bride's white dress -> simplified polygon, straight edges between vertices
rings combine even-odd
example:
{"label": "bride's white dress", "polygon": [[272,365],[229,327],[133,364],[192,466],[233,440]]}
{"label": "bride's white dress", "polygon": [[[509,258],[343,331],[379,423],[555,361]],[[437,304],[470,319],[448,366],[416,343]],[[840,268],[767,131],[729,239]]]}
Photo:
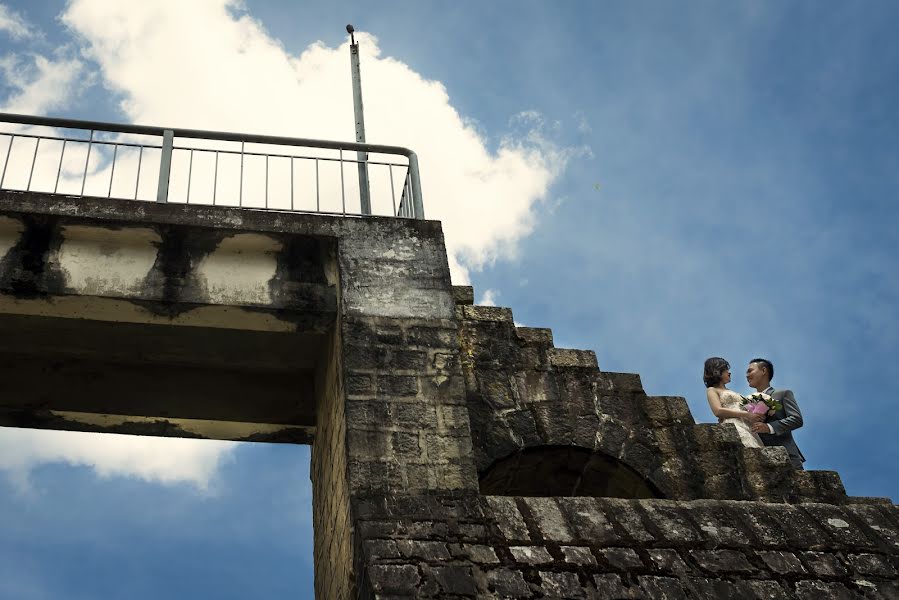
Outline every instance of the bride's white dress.
{"label": "bride's white dress", "polygon": [[[758,435],[752,432],[749,425],[743,419],[735,418],[728,418],[721,421],[724,423],[734,423],[741,440],[745,446],[758,448],[765,447]],[[742,410],[742,396],[734,391],[728,390],[719,390],[719,397],[722,408],[733,410]]]}

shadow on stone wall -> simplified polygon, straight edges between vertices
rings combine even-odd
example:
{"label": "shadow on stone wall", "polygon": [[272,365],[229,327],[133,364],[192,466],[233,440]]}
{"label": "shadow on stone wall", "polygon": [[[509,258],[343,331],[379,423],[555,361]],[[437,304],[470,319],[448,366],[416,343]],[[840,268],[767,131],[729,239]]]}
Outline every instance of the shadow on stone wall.
{"label": "shadow on stone wall", "polygon": [[479,476],[480,491],[483,495],[562,497],[580,496],[634,499],[664,498],[663,494],[637,472],[614,457],[573,446],[545,446],[525,449],[497,461]]}

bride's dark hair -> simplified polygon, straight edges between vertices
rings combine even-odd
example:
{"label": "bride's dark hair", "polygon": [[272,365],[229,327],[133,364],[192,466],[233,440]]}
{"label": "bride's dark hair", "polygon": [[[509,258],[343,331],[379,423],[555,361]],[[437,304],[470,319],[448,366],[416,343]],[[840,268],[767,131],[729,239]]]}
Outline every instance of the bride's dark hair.
{"label": "bride's dark hair", "polygon": [[703,380],[707,388],[708,387],[715,387],[720,383],[724,373],[730,369],[730,365],[725,359],[718,357],[711,357],[706,360],[704,366],[704,371]]}

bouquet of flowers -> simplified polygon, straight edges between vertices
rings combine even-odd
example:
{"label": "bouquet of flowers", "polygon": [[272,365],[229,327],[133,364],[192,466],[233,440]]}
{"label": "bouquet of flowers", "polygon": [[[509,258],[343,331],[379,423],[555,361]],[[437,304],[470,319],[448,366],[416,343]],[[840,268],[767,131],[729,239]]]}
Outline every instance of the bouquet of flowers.
{"label": "bouquet of flowers", "polygon": [[772,417],[776,412],[782,408],[782,404],[766,394],[762,393],[755,393],[742,398],[742,406],[743,410],[753,413],[760,414],[766,414]]}

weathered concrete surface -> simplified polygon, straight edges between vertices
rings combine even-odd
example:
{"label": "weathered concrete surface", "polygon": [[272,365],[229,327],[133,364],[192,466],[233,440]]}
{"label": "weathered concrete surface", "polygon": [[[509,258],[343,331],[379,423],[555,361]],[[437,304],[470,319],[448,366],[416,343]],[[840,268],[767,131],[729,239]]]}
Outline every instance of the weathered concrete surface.
{"label": "weathered concrete surface", "polygon": [[280,320],[291,324],[291,316],[304,319],[291,330],[323,331],[332,324],[336,313],[335,281],[326,276],[335,269],[324,239],[301,235],[249,232],[199,226],[189,222],[178,222],[167,212],[168,219],[135,221],[125,209],[114,219],[73,216],[68,204],[56,201],[34,206],[19,206],[20,213],[0,201],[0,247],[7,248],[0,260],[0,288],[3,312],[49,316],[69,317],[89,302],[97,306],[91,314],[106,320],[244,328],[256,320],[260,324]]}

